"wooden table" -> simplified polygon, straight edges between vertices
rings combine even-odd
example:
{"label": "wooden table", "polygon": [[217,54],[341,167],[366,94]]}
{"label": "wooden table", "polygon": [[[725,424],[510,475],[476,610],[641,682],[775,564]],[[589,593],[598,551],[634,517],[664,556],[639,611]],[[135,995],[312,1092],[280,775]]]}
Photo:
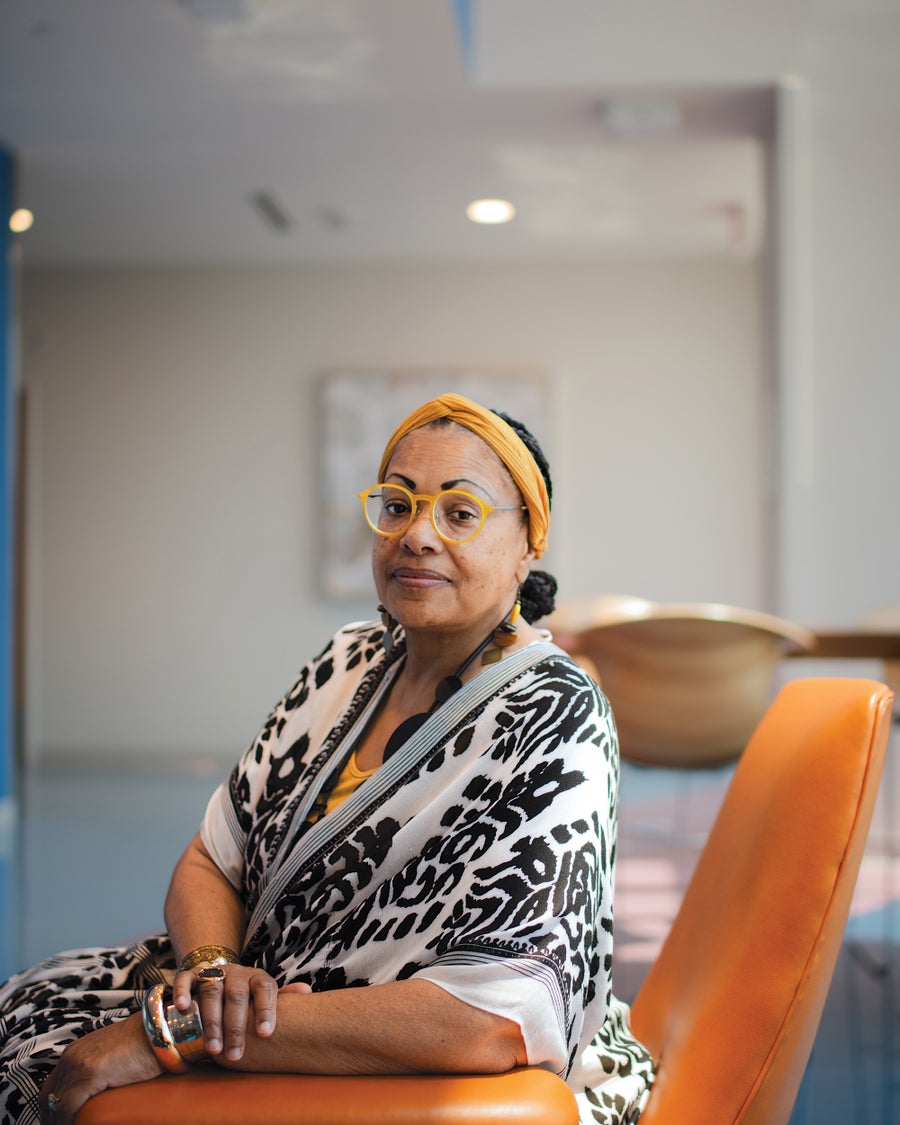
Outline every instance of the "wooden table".
{"label": "wooden table", "polygon": [[890,661],[900,661],[900,632],[851,629],[844,630],[832,629],[812,630],[813,642],[810,648],[785,652],[784,657],[806,659],[824,658],[833,659],[868,659]]}

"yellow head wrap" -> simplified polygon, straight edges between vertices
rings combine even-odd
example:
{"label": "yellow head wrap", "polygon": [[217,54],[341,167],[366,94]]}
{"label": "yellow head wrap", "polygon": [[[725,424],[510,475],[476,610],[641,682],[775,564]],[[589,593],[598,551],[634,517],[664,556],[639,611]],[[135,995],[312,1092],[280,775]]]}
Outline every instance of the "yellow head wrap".
{"label": "yellow head wrap", "polygon": [[499,457],[511,475],[522,496],[528,511],[529,523],[529,545],[539,558],[546,550],[550,510],[549,499],[544,479],[534,458],[514,429],[495,413],[460,395],[446,393],[414,410],[396,429],[387,443],[379,470],[379,481],[383,480],[391,457],[400,441],[411,432],[441,418],[447,418],[465,427],[482,439]]}

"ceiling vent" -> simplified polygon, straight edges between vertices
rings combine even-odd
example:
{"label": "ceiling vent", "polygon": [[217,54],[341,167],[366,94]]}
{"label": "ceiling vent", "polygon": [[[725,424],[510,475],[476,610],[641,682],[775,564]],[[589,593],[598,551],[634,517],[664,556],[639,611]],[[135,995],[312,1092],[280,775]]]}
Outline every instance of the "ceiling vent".
{"label": "ceiling vent", "polygon": [[680,131],[684,124],[683,108],[674,98],[662,97],[614,97],[601,103],[598,108],[608,132],[624,137],[659,136],[671,135]]}
{"label": "ceiling vent", "polygon": [[289,230],[293,224],[292,218],[286,209],[271,191],[260,190],[253,193],[251,197],[251,202],[268,226],[279,233],[283,233]]}
{"label": "ceiling vent", "polygon": [[249,22],[253,16],[254,5],[251,0],[177,0],[178,4],[195,19],[202,23],[224,26]]}

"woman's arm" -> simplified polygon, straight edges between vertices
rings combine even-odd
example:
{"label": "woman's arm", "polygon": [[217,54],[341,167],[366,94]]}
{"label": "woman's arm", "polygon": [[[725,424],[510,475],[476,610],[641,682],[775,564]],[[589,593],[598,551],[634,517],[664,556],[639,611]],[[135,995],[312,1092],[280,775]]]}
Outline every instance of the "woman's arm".
{"label": "woman's arm", "polygon": [[[215,1061],[232,1070],[327,1074],[398,1074],[424,1072],[500,1073],[528,1062],[517,1023],[462,1003],[437,985],[419,979],[381,985],[308,994],[291,985],[280,993],[278,1029],[268,1038],[258,1036],[251,1018],[246,1027],[246,1048],[240,1061],[229,1061],[220,1055]],[[68,1046],[41,1092],[41,1121],[50,1125],[71,1125],[83,1103],[102,1090],[154,1078],[162,1070],[147,1041],[139,1013],[80,1038]],[[48,1104],[51,1094],[60,1101],[52,1111]]]}
{"label": "woman's arm", "polygon": [[[395,1073],[456,1070],[497,1073],[525,1062],[524,1043],[517,1023],[466,1004],[432,982],[411,980],[361,988],[305,994],[290,989],[278,995],[274,980],[261,970],[228,965],[224,984],[202,984],[198,995],[208,1051],[223,1065],[248,1070],[283,1070],[316,1073]],[[245,915],[239,898],[198,837],[194,837],[175,869],[165,905],[166,922],[179,960],[190,950],[209,943],[240,949]],[[183,1011],[190,1006],[192,986],[197,991],[196,972],[177,974],[173,1000]],[[276,999],[278,1008],[278,1029],[275,1035]]]}
{"label": "woman's arm", "polygon": [[[109,1024],[70,1043],[42,1088],[39,1100],[41,1125],[73,1125],[77,1114],[87,1100],[106,1089],[148,1080],[157,1077],[163,1069],[151,1048],[145,1033],[141,1014],[137,1013],[129,1018]],[[54,1106],[49,1103],[51,1097],[57,1102]]]}
{"label": "woman's arm", "polygon": [[[206,945],[222,946],[234,951],[241,949],[245,920],[243,906],[237,892],[220,870],[197,834],[190,843],[175,868],[165,903],[165,919],[179,964],[188,952]],[[207,1049],[214,1056],[223,1051],[230,1060],[237,1060],[243,1053],[249,1013],[257,1038],[271,1035],[276,1023],[277,983],[262,969],[235,964],[225,966],[225,981],[200,983],[196,970],[177,973],[173,988],[174,1003],[181,1011],[190,1008],[192,989],[197,992]]]}
{"label": "woman's arm", "polygon": [[177,960],[181,961],[188,952],[203,945],[220,945],[238,951],[243,941],[244,911],[238,893],[217,866],[197,833],[191,841],[175,867],[165,902],[165,920]]}
{"label": "woman's arm", "polygon": [[279,994],[279,1024],[272,1035],[261,1039],[250,1021],[247,1027],[244,1055],[234,1062],[218,1056],[215,1061],[228,1068],[249,1071],[275,1071],[320,1074],[395,1074],[429,1072],[500,1073],[527,1062],[525,1047],[518,1023],[469,1005],[429,981],[412,979],[372,986],[303,994],[288,988]]}

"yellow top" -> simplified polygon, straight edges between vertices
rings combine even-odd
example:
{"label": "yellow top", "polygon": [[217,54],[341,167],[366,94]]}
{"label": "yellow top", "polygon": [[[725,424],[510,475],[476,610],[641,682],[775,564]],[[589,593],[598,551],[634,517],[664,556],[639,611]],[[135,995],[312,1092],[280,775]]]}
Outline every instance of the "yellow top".
{"label": "yellow top", "polygon": [[356,760],[356,753],[354,752],[345,766],[329,796],[325,810],[326,814],[331,812],[347,799],[364,780],[374,774],[375,769],[363,771],[358,768]]}

